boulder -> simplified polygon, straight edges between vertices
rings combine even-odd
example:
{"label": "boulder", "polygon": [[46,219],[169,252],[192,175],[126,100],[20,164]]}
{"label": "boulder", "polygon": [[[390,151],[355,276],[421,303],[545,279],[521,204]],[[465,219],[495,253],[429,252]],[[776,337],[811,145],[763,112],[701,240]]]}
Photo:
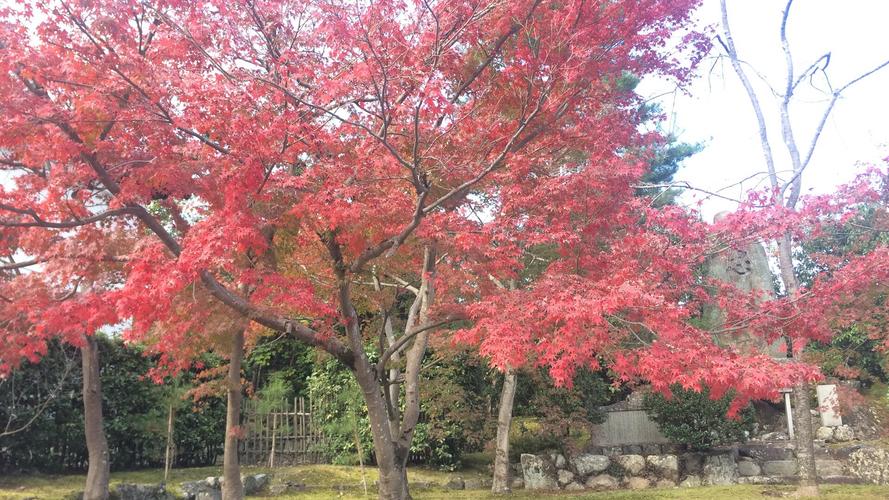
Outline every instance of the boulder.
{"label": "boulder", "polygon": [[816,429],[815,438],[821,440],[826,441],[830,441],[833,439],[834,429],[831,427],[821,426]]}
{"label": "boulder", "polygon": [[585,477],[591,474],[596,474],[605,471],[610,465],[610,459],[604,455],[582,454],[572,459],[572,464],[579,475]]}
{"label": "boulder", "polygon": [[816,460],[816,467],[818,478],[841,476],[844,474],[844,466],[842,462],[838,460]]}
{"label": "boulder", "polygon": [[116,497],[120,500],[174,500],[174,496],[165,490],[165,484],[134,484],[122,483],[117,485],[115,489]]}
{"label": "boulder", "polygon": [[705,456],[704,463],[702,469],[702,477],[701,479],[702,485],[726,485],[734,483],[738,476],[737,465],[733,454],[716,454]]}
{"label": "boulder", "polygon": [[738,456],[752,458],[758,461],[773,460],[789,460],[795,458],[794,449],[790,448],[784,443],[778,443],[774,444],[768,443],[749,443],[738,446]]}
{"label": "boulder", "polygon": [[757,476],[761,475],[762,471],[759,465],[753,460],[749,458],[743,458],[737,462],[739,476]]}
{"label": "boulder", "polygon": [[613,489],[617,488],[619,484],[616,478],[607,474],[600,474],[589,478],[585,483],[586,488],[599,489]]}
{"label": "boulder", "polygon": [[530,454],[521,454],[521,460],[524,484],[526,489],[534,490],[551,489],[558,489],[558,485],[555,467],[551,462],[544,457]]}
{"label": "boulder", "polygon": [[681,487],[698,487],[702,485],[702,481],[700,476],[696,475],[690,475],[678,484]]}
{"label": "boulder", "polygon": [[677,484],[673,481],[666,479],[661,479],[656,482],[655,487],[660,488],[675,488]]}
{"label": "boulder", "polygon": [[690,452],[682,455],[681,460],[681,469],[685,474],[694,475],[698,474],[702,471],[703,461],[703,454]]}
{"label": "boulder", "polygon": [[245,495],[253,495],[259,492],[262,488],[256,478],[256,476],[251,475],[247,475],[241,477]]}
{"label": "boulder", "polygon": [[575,481],[569,483],[564,486],[564,490],[569,491],[581,491],[585,489],[585,487],[581,484]]}
{"label": "boulder", "polygon": [[635,476],[640,475],[645,470],[646,464],[645,458],[643,456],[635,454],[629,455],[620,455],[615,458],[616,463],[622,468],[626,475]]}
{"label": "boulder", "polygon": [[626,484],[629,489],[635,490],[646,489],[651,486],[649,479],[642,477],[632,477],[628,479]]}
{"label": "boulder", "polygon": [[221,488],[223,478],[221,477],[210,476],[205,479],[205,483],[212,488]]}
{"label": "boulder", "polygon": [[560,453],[555,453],[550,456],[553,463],[557,469],[563,469],[567,467],[567,462],[564,456]]}
{"label": "boulder", "polygon": [[855,477],[866,482],[876,484],[885,484],[889,483],[889,451],[882,448],[868,446],[860,449],[851,454],[847,463],[850,474]]}
{"label": "boulder", "polygon": [[678,458],[674,455],[651,455],[645,458],[649,468],[658,476],[656,477],[666,479],[676,482],[679,478],[679,471]]}
{"label": "boulder", "polygon": [[835,428],[833,432],[833,440],[837,442],[846,442],[854,440],[854,432],[852,428],[848,425],[842,425]]}
{"label": "boulder", "polygon": [[575,475],[572,471],[561,469],[557,471],[557,477],[558,483],[562,486],[566,485],[574,481]]}
{"label": "boulder", "polygon": [[217,498],[221,498],[220,483],[216,478],[208,478],[204,480],[185,482],[181,483],[180,486],[186,500],[214,500]]}
{"label": "boulder", "polygon": [[774,477],[792,477],[797,475],[798,465],[796,460],[775,460],[771,461],[767,461],[763,462],[762,469],[764,475]]}

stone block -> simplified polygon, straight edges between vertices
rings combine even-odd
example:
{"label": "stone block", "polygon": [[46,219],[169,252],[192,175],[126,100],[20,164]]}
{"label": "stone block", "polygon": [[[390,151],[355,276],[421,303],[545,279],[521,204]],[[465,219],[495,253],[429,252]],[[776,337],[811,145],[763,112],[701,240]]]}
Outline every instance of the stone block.
{"label": "stone block", "polygon": [[613,489],[617,488],[619,484],[616,478],[607,474],[601,474],[599,475],[593,476],[586,480],[585,485],[587,488],[596,489]]}
{"label": "stone block", "polygon": [[537,490],[558,489],[558,485],[555,467],[546,457],[529,454],[522,454],[521,459],[524,483],[526,489]]}
{"label": "stone block", "polygon": [[762,471],[760,466],[753,460],[749,458],[743,458],[737,462],[738,468],[738,472],[740,476],[757,476],[761,475]]}
{"label": "stone block", "polygon": [[678,481],[679,477],[679,469],[678,458],[674,455],[649,455],[646,459],[647,464],[657,477],[674,481]]}
{"label": "stone block", "polygon": [[844,464],[838,460],[816,460],[816,469],[819,478],[834,476],[842,476],[844,473]]}
{"label": "stone block", "polygon": [[646,464],[645,458],[643,456],[634,454],[622,455],[615,458],[616,463],[622,468],[626,475],[634,476],[639,475],[645,470]]}
{"label": "stone block", "polygon": [[628,489],[635,490],[646,489],[651,486],[651,482],[647,478],[641,477],[632,477],[628,479],[626,484]]}
{"label": "stone block", "polygon": [[602,455],[582,454],[572,458],[572,464],[579,475],[585,477],[591,474],[599,473],[604,471],[609,467],[611,462],[608,456]]}
{"label": "stone block", "polygon": [[733,484],[736,480],[738,476],[738,471],[736,462],[733,454],[724,453],[720,454],[709,455],[705,457],[702,469],[702,484],[706,486],[709,485],[724,485]]}
{"label": "stone block", "polygon": [[798,465],[796,460],[774,460],[772,461],[765,461],[762,465],[762,470],[764,475],[772,477],[793,477],[797,475],[798,469]]}

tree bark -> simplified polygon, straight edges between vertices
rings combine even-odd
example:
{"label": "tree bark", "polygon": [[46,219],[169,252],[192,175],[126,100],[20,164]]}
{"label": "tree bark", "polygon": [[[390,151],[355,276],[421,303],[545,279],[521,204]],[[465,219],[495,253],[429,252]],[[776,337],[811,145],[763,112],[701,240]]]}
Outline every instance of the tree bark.
{"label": "tree bark", "polygon": [[167,435],[167,440],[165,452],[164,483],[167,483],[172,465],[173,453],[174,409],[174,404],[171,400],[168,410]]}
{"label": "tree bark", "polygon": [[517,381],[515,370],[510,368],[504,374],[504,380],[500,398],[495,445],[495,458],[493,474],[492,492],[497,494],[510,492],[509,438]]}
{"label": "tree bark", "polygon": [[102,391],[101,386],[98,344],[94,336],[86,336],[84,345],[81,350],[82,356],[84,419],[84,426],[88,456],[88,471],[83,496],[84,500],[105,500],[109,497],[110,460],[107,440],[103,428]]}
{"label": "tree bark", "polygon": [[240,431],[241,387],[240,373],[244,350],[244,333],[243,329],[238,329],[233,338],[232,347],[227,378],[227,407],[223,465],[223,476],[222,499],[227,500],[240,500],[244,498],[243,486],[241,481],[238,454],[238,448]]}
{"label": "tree bark", "polygon": [[[793,398],[792,417],[794,424],[796,443],[796,453],[798,462],[799,486],[796,496],[817,496],[819,493],[815,460],[814,437],[811,410],[811,387],[809,383],[802,382],[793,387]],[[778,242],[778,258],[781,275],[788,296],[794,296],[798,291],[798,283],[793,269],[792,256],[792,241],[789,234],[785,234]],[[793,358],[793,348],[792,343],[787,336],[787,358]]]}
{"label": "tree bark", "polygon": [[353,372],[362,391],[368,410],[368,415],[372,433],[375,454],[379,475],[378,495],[381,500],[405,500],[405,494],[407,487],[404,477],[396,466],[395,444],[390,431],[388,413],[382,394],[382,388],[372,367],[364,361],[363,356],[359,356],[356,362],[356,366]]}

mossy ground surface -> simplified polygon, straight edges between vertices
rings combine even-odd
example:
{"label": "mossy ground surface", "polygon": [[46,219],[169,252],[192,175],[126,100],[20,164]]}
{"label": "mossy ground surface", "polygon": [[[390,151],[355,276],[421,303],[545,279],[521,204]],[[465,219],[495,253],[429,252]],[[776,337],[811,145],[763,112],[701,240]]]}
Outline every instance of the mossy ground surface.
{"label": "mossy ground surface", "polygon": [[[546,498],[570,499],[661,500],[669,499],[720,500],[763,499],[791,496],[794,486],[766,486],[735,485],[731,486],[682,489],[653,489],[642,491],[617,491],[571,494],[559,492],[548,493],[517,491],[508,497],[496,496],[485,490],[470,490],[450,491],[437,488],[430,489],[414,488],[412,492],[417,500],[453,500],[462,499],[475,500],[501,498],[513,500],[526,500]],[[273,482],[289,481],[313,486],[306,491],[275,497],[304,500],[345,499],[364,500],[375,497],[376,470],[367,468],[368,496],[363,495],[360,468],[351,466],[310,465],[304,466],[269,469],[245,466],[243,474],[273,473]],[[20,500],[28,498],[58,499],[82,489],[84,475],[14,475],[0,477],[0,499]],[[845,485],[824,485],[821,499],[889,499],[889,486]],[[415,468],[410,471],[410,479],[417,485],[424,483],[444,484],[450,477],[459,475],[465,479],[488,477],[484,472],[474,468],[456,472],[447,472]],[[173,470],[169,481],[170,489],[174,494],[180,494],[179,483],[222,474],[219,466]],[[163,470],[149,470],[116,472],[112,474],[112,483],[159,483],[163,476]]]}

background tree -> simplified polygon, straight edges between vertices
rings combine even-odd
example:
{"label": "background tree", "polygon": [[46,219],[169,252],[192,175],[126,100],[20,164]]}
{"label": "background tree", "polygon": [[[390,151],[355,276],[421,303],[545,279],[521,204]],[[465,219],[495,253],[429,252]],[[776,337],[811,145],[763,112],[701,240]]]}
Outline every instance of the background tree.
{"label": "background tree", "polygon": [[[796,69],[786,30],[793,1],[787,0],[780,27],[780,37],[786,65],[781,84],[774,93],[779,117],[778,127],[781,131],[782,144],[789,159],[789,173],[786,177],[779,174],[782,170],[774,158],[769,130],[763,111],[762,100],[748,77],[749,68],[739,54],[729,26],[729,18],[725,0],[721,0],[722,24],[723,34],[719,40],[747,94],[756,117],[757,125],[770,185],[775,194],[771,202],[792,211],[799,209],[803,177],[812,157],[828,118],[837,102],[848,88],[889,65],[889,59],[836,87],[831,81],[827,69],[832,55],[828,52],[800,71]],[[805,495],[818,495],[814,449],[814,434],[809,416],[811,408],[811,387],[806,383],[793,388],[794,419],[796,423],[797,449],[801,482],[799,493]],[[807,145],[800,146],[797,139],[797,124],[792,120],[791,105],[801,87],[817,76],[823,77],[827,84],[827,102]],[[789,230],[775,239],[777,245],[779,269],[785,293],[792,298],[800,295],[800,285],[794,271],[793,256],[794,240]],[[793,357],[795,348],[799,350],[802,338],[795,332],[789,332],[785,335],[788,357]],[[798,341],[795,347],[793,340],[796,335]]]}

